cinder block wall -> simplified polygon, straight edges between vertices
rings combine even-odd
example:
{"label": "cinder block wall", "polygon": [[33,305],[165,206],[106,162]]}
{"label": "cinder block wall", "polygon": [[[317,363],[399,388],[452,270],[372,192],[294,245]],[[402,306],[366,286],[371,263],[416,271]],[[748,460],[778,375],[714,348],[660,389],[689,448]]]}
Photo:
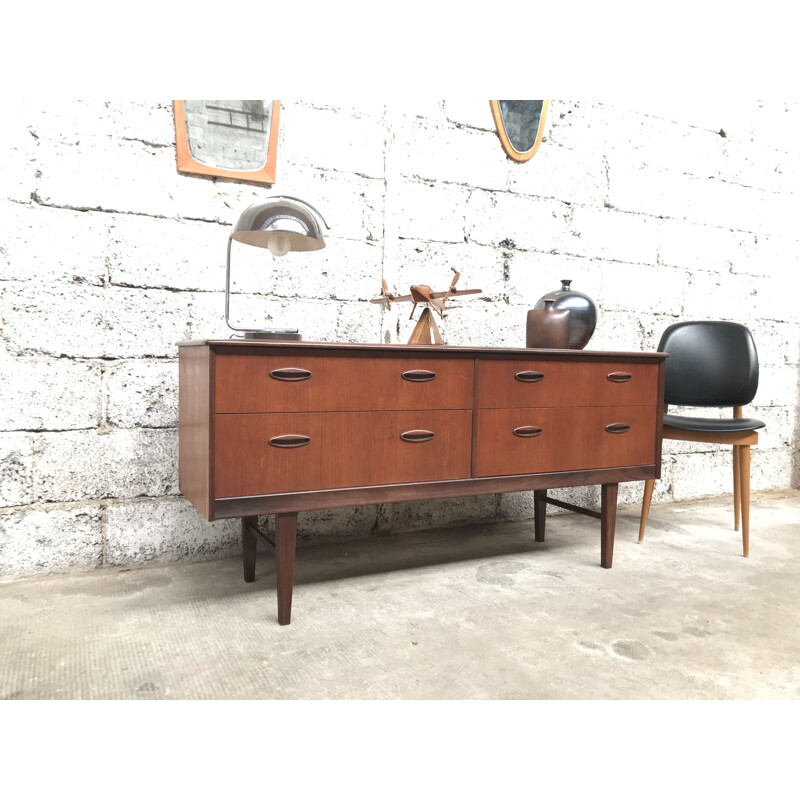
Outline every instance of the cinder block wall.
{"label": "cinder block wall", "polygon": [[[753,489],[798,486],[800,296],[797,291],[800,152],[800,105],[741,101],[713,108],[652,101],[648,106],[552,100],[541,151],[528,164],[515,164],[502,153],[486,99],[469,101],[335,106],[319,102],[283,101],[275,187],[183,175],[176,172],[172,102],[3,102],[0,132],[0,296],[0,576],[15,576],[227,555],[240,547],[235,522],[207,523],[179,494],[177,476],[177,341],[229,335],[223,317],[225,247],[230,226],[245,207],[276,192],[299,196],[319,208],[331,226],[326,250],[274,260],[267,252],[234,244],[234,318],[244,324],[300,326],[306,340],[406,342],[412,327],[406,305],[387,311],[366,302],[378,293],[381,277],[400,292],[416,281],[444,287],[461,270],[461,287],[483,288],[484,295],[462,300],[442,327],[447,344],[524,346],[526,311],[564,277],[597,301],[600,321],[589,349],[653,350],[667,324],[692,317],[742,321],[752,329],[762,362],[760,391],[750,412],[768,423],[753,457]],[[302,537],[369,536],[466,521],[533,516],[528,493],[350,509],[301,515]],[[730,455],[716,446],[667,443],[655,503],[730,492]],[[572,502],[598,503],[596,487],[559,492]],[[621,486],[621,502],[639,502],[641,483]]]}

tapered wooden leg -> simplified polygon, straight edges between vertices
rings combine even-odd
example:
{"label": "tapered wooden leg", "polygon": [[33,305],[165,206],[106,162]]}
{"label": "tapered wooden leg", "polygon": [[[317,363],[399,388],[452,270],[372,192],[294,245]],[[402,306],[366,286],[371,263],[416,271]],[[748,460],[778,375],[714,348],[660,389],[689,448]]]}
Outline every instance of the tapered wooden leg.
{"label": "tapered wooden leg", "polygon": [[739,526],[741,503],[741,475],[740,462],[741,458],[740,451],[740,446],[734,444],[733,449],[733,468],[734,498],[734,510],[735,530],[739,531]]}
{"label": "tapered wooden leg", "polygon": [[649,513],[654,486],[655,479],[648,479],[645,483],[643,498],[638,541],[643,541],[645,529]]}
{"label": "tapered wooden leg", "polygon": [[601,566],[608,569],[612,568],[614,539],[618,492],[618,483],[602,484],[601,493]]}
{"label": "tapered wooden leg", "polygon": [[546,507],[547,505],[546,500],[547,494],[546,490],[534,490],[534,513],[535,541],[540,542],[545,542]]}
{"label": "tapered wooden leg", "polygon": [[242,548],[244,579],[245,582],[253,582],[255,579],[255,572],[257,545],[257,536],[252,528],[256,526],[258,518],[255,516],[251,517],[242,517],[241,522]]}
{"label": "tapered wooden leg", "polygon": [[277,585],[278,619],[280,625],[290,625],[294,569],[296,546],[297,520],[297,512],[276,515],[276,569]]}
{"label": "tapered wooden leg", "polygon": [[749,520],[750,498],[750,445],[738,445],[739,453],[739,471],[741,487],[741,510],[743,554],[746,558],[749,554]]}

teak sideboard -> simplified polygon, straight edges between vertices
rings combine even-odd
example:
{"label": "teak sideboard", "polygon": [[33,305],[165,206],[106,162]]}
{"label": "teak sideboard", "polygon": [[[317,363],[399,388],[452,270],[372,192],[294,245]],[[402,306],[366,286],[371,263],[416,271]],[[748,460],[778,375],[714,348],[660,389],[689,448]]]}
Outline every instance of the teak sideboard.
{"label": "teak sideboard", "polygon": [[[611,568],[618,483],[660,477],[665,354],[586,351],[233,340],[202,340],[179,344],[179,481],[181,493],[209,520],[241,517],[245,582],[254,580],[259,515],[276,514],[278,620],[283,625],[290,623],[298,512],[357,505],[534,490],[534,540],[544,541],[547,502],[601,519],[601,566]],[[547,489],[596,484],[602,485],[600,513],[547,497]]]}

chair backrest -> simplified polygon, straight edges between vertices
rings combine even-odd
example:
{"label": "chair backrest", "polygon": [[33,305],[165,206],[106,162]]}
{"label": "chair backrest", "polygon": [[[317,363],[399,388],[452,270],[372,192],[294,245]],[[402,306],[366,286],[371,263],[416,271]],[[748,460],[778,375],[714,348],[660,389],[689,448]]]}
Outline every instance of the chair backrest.
{"label": "chair backrest", "polygon": [[693,321],[673,324],[664,331],[658,349],[670,354],[666,361],[665,384],[665,403],[675,405],[720,407],[725,406],[742,406],[751,402],[757,392],[759,371],[757,351],[751,333],[743,324],[721,321]]}

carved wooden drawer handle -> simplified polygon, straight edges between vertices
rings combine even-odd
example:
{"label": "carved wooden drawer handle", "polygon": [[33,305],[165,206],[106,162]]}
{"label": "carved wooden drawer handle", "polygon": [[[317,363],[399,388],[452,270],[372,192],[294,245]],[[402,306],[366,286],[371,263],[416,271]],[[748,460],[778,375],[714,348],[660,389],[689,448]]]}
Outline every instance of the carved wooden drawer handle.
{"label": "carved wooden drawer handle", "polygon": [[613,372],[607,375],[607,380],[618,383],[623,383],[628,381],[632,379],[632,375],[627,373],[621,372]]}
{"label": "carved wooden drawer handle", "polygon": [[271,378],[282,381],[301,381],[306,380],[312,377],[312,373],[308,370],[299,368],[293,368],[289,367],[287,368],[273,369],[269,374]]}
{"label": "carved wooden drawer handle", "polygon": [[535,426],[522,426],[514,429],[513,434],[519,437],[525,438],[529,438],[540,435],[542,433],[542,429]]}
{"label": "carved wooden drawer handle", "polygon": [[626,424],[617,422],[619,423],[612,423],[606,426],[605,429],[608,432],[614,434],[622,434],[627,432],[630,430],[630,426]]}
{"label": "carved wooden drawer handle", "polygon": [[426,442],[432,440],[435,434],[433,432],[426,430],[411,430],[402,433],[400,438],[408,442],[417,443]]}
{"label": "carved wooden drawer handle", "polygon": [[544,376],[542,373],[534,371],[524,371],[516,373],[515,377],[518,381],[531,383],[536,382],[543,380]]}
{"label": "carved wooden drawer handle", "polygon": [[413,382],[425,382],[434,380],[436,377],[436,373],[428,370],[410,370],[402,373],[402,379]]}
{"label": "carved wooden drawer handle", "polygon": [[295,448],[304,446],[310,443],[310,436],[299,434],[286,434],[270,438],[269,443],[270,445],[281,448]]}

